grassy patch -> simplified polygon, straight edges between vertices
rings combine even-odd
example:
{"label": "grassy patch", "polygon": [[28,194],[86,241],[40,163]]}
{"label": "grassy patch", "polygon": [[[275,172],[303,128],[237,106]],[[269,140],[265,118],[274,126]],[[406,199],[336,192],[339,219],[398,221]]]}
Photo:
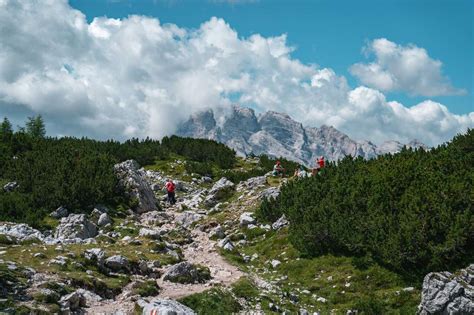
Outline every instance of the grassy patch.
{"label": "grassy patch", "polygon": [[230,314],[238,312],[241,308],[238,302],[234,298],[231,293],[222,289],[212,289],[201,293],[190,295],[178,301],[194,310],[197,314],[208,315],[213,315]]}
{"label": "grassy patch", "polygon": [[[280,308],[295,312],[302,306],[311,312],[329,312],[333,309],[339,310],[343,313],[349,309],[357,309],[366,314],[382,314],[391,313],[398,314],[401,308],[406,313],[415,313],[420,299],[419,289],[409,293],[401,290],[405,287],[417,285],[413,283],[408,283],[399,275],[373,262],[367,263],[363,268],[359,268],[352,257],[326,255],[310,259],[306,259],[300,256],[299,252],[289,243],[287,228],[275,233],[268,233],[265,238],[241,248],[241,254],[251,256],[256,253],[259,257],[248,263],[244,263],[237,253],[224,252],[225,257],[245,269],[256,273],[267,281],[273,283],[283,292],[295,294],[298,298],[298,308],[287,298],[283,298]],[[245,292],[241,295],[251,294],[251,285],[244,283],[237,292]],[[281,261],[281,265],[274,269],[269,265],[272,258]],[[270,296],[270,300],[276,301],[280,299],[278,295]],[[318,297],[324,298],[327,302],[317,302]],[[262,303],[264,309],[266,304]]]}
{"label": "grassy patch", "polygon": [[155,280],[145,280],[147,281],[140,282],[133,288],[132,292],[143,297],[153,296],[158,295],[159,291],[159,288]]}
{"label": "grassy patch", "polygon": [[247,300],[251,300],[257,298],[259,294],[259,290],[255,287],[254,283],[249,279],[245,277],[244,277],[235,282],[232,286],[232,291],[235,295],[235,296],[239,298],[243,298]]}

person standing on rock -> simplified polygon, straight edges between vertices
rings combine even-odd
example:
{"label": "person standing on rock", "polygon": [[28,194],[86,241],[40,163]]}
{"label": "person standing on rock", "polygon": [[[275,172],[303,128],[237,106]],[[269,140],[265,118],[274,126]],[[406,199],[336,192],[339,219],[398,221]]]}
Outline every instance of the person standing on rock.
{"label": "person standing on rock", "polygon": [[167,198],[170,205],[174,205],[176,203],[175,194],[175,185],[171,179],[167,179],[167,182],[165,186],[167,191]]}

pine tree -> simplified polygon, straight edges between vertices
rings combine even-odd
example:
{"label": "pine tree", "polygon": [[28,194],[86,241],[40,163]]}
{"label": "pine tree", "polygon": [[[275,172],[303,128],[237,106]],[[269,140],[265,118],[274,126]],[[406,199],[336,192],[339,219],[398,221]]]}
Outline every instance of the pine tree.
{"label": "pine tree", "polygon": [[44,138],[46,134],[45,124],[41,115],[37,115],[39,116],[32,117],[28,117],[28,121],[26,123],[26,130],[27,134],[28,134],[34,138]]}
{"label": "pine tree", "polygon": [[13,134],[12,126],[10,122],[7,117],[4,117],[4,119],[1,125],[0,126],[0,141],[6,142],[10,140]]}

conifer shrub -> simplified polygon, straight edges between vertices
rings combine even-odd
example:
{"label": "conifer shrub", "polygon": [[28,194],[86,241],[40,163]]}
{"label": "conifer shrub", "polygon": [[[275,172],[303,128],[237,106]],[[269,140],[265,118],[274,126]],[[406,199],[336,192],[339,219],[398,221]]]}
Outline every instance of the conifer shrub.
{"label": "conifer shrub", "polygon": [[316,256],[329,253],[371,257],[375,260],[403,274],[410,275],[422,275],[430,271],[453,269],[473,261],[474,254],[474,130],[469,130],[466,134],[457,136],[450,142],[429,151],[405,149],[394,155],[383,155],[371,160],[347,157],[335,164],[331,162],[318,176],[290,182],[282,188],[280,196],[275,200],[263,203],[258,212],[260,217],[274,222],[283,212],[290,221],[290,241],[305,256]]}

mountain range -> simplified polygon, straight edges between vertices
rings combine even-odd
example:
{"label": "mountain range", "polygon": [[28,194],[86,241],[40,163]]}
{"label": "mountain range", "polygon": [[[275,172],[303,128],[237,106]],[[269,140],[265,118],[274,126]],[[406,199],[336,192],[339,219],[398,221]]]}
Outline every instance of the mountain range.
{"label": "mountain range", "polygon": [[176,135],[186,137],[210,139],[223,143],[232,148],[241,156],[266,154],[275,157],[283,157],[309,166],[313,165],[316,158],[323,156],[328,160],[338,160],[347,155],[369,159],[381,154],[398,152],[405,146],[413,148],[421,148],[428,149],[427,146],[415,139],[406,144],[393,140],[385,142],[378,146],[368,140],[360,141],[354,140],[342,132],[331,126],[322,125],[321,127],[306,127],[294,120],[287,114],[273,111],[269,111],[256,115],[253,109],[237,106],[233,106],[229,115],[218,123],[212,110],[203,111],[193,115],[178,127]]}

